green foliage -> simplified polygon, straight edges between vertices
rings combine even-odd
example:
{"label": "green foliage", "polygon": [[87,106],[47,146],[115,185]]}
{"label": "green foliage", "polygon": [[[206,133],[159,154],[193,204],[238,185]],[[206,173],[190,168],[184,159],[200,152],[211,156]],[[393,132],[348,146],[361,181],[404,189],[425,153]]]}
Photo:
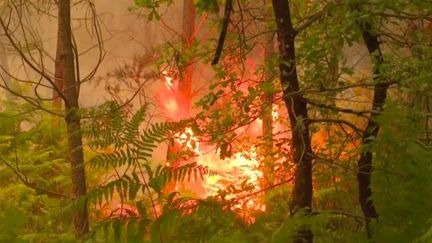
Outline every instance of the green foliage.
{"label": "green foliage", "polygon": [[206,12],[217,13],[219,9],[218,0],[194,0],[194,2],[197,8],[199,13]]}
{"label": "green foliage", "polygon": [[147,17],[149,21],[156,20],[160,20],[161,15],[160,17],[159,8],[162,7],[160,6],[165,4],[170,5],[172,2],[172,0],[134,0],[134,1],[135,6],[129,9],[133,10],[136,10],[141,8],[145,8],[149,10],[150,11],[147,16]]}
{"label": "green foliage", "polygon": [[208,169],[198,165],[194,163],[190,163],[174,168],[159,166],[154,170],[146,166],[146,170],[149,176],[149,186],[159,194],[162,193],[163,188],[168,185],[168,183],[173,181],[181,183],[189,181],[196,181],[200,178],[202,179],[204,175],[208,173]]}
{"label": "green foliage", "polygon": [[417,239],[420,242],[430,242],[432,238],[428,237],[428,231],[431,225],[432,213],[432,208],[429,202],[432,191],[432,179],[430,176],[432,172],[431,162],[432,148],[418,139],[419,131],[418,126],[423,124],[412,110],[406,110],[401,106],[389,104],[385,113],[380,119],[381,124],[385,124],[378,140],[371,148],[377,154],[377,162],[376,169],[374,173],[374,181],[373,188],[376,193],[374,199],[377,203],[381,213],[380,217],[380,221],[376,226],[376,238],[378,242],[389,242],[393,241],[404,242],[415,242]]}
{"label": "green foliage", "polygon": [[[89,111],[83,111],[86,157],[89,191],[85,198],[90,200],[91,233],[86,240],[91,242],[289,242],[305,226],[313,231],[315,242],[432,242],[432,207],[430,201],[432,186],[431,110],[430,106],[432,61],[430,25],[432,6],[426,1],[383,0],[315,1],[294,0],[290,2],[293,23],[299,30],[296,36],[296,63],[299,75],[300,94],[308,104],[310,120],[310,130],[314,151],[314,194],[312,212],[291,214],[289,207],[292,185],[290,181],[265,189],[266,212],[250,215],[254,220],[245,220],[242,209],[233,210],[227,195],[245,195],[255,188],[244,180],[240,187],[228,186],[217,195],[204,199],[188,198],[169,188],[174,183],[198,181],[211,170],[193,163],[172,166],[155,165],[152,159],[159,144],[170,140],[189,126],[196,136],[217,147],[222,159],[228,158],[237,152],[265,146],[261,134],[248,134],[248,129],[263,117],[264,98],[272,96],[271,103],[278,107],[277,131],[272,134],[272,150],[257,157],[278,161],[283,160],[282,165],[265,168],[280,181],[286,181],[296,167],[291,161],[290,134],[289,120],[284,99],[276,70],[279,60],[276,53],[262,58],[263,33],[274,32],[274,20],[260,1],[242,0],[235,2],[221,61],[209,72],[208,91],[196,102],[197,114],[191,121],[151,123],[146,105],[129,115],[118,103],[109,102]],[[0,238],[1,242],[23,241],[27,242],[74,242],[70,198],[53,198],[52,191],[68,197],[72,191],[66,145],[65,130],[55,118],[35,112],[28,112],[28,107],[15,104],[6,104],[0,115],[0,223]],[[212,28],[220,23],[219,6],[225,1],[215,0],[195,0],[198,14],[209,14],[204,25],[207,33],[188,48],[176,37],[176,42],[163,44],[156,64],[158,71],[168,67],[180,77],[185,66],[191,63],[208,71],[207,61],[212,59],[214,45],[219,33]],[[373,78],[371,64],[376,64],[376,52],[368,60],[360,27],[371,24],[370,33],[379,35],[385,62],[379,66],[380,81],[392,82],[384,112],[376,118],[380,126],[380,133],[371,144],[362,147],[360,135],[367,117],[379,111],[371,111],[372,87],[378,79]],[[360,152],[373,152],[373,200],[380,214],[379,221],[372,221],[372,239],[366,239],[364,219],[357,201],[357,162]],[[164,9],[178,3],[171,0],[135,0],[133,10],[142,12],[151,20],[160,20]],[[191,152],[182,150],[168,158],[176,161],[190,158]]]}
{"label": "green foliage", "polygon": [[[0,113],[1,120],[0,127],[0,222],[0,242],[14,242],[18,239],[25,242],[44,242],[52,240],[71,241],[74,237],[71,226],[71,212],[67,209],[71,200],[51,197],[46,191],[57,192],[66,196],[70,193],[69,164],[65,156],[67,149],[63,126],[54,124],[61,124],[57,118],[38,112],[28,112],[30,107],[16,103],[9,104],[4,102],[6,107],[11,106]],[[25,185],[25,181],[30,187]]]}
{"label": "green foliage", "polygon": [[[90,113],[93,118],[87,125],[85,133],[89,139],[88,143],[96,155],[89,160],[90,168],[96,171],[104,170],[108,174],[116,174],[115,178],[103,184],[96,187],[87,194],[87,198],[96,206],[118,200],[122,204],[132,205],[138,210],[137,214],[127,217],[114,215],[107,219],[103,219],[93,230],[93,234],[96,238],[113,236],[114,241],[144,240],[150,228],[163,223],[161,218],[156,222],[147,215],[155,213],[154,199],[161,203],[165,201],[169,206],[176,194],[172,193],[165,195],[164,188],[171,182],[180,183],[201,177],[207,172],[206,168],[193,164],[186,164],[174,168],[163,166],[152,167],[151,160],[153,151],[159,143],[169,139],[176,133],[183,130],[188,121],[177,123],[159,123],[145,124],[146,111],[147,107],[143,106],[129,117],[125,115],[118,104],[110,102]],[[155,238],[154,232],[150,231],[150,235]],[[117,172],[123,170],[121,174]],[[147,127],[141,130],[143,126]]]}
{"label": "green foliage", "polygon": [[[172,203],[165,209],[164,213],[155,223],[152,230],[152,242],[156,243],[161,242],[246,242],[250,242],[245,232],[245,226],[240,219],[232,212],[225,210],[218,204],[211,201],[200,201],[195,205],[190,201],[177,200]],[[187,211],[176,209],[178,203],[182,204],[186,203],[185,207],[191,208]]]}
{"label": "green foliage", "polygon": [[0,235],[0,241],[3,242],[11,241],[17,238],[20,233],[20,229],[27,223],[27,218],[24,212],[16,208],[12,207],[7,207],[9,208],[3,208],[1,213],[0,215],[0,219],[4,220],[8,220],[8,224],[2,224],[0,225],[0,229],[2,233]]}
{"label": "green foliage", "polygon": [[[96,198],[96,202],[101,203],[103,199],[107,200],[111,199],[115,189],[126,199],[134,200],[139,190],[145,190],[144,185],[140,179],[143,175],[141,169],[149,171],[150,176],[154,174],[149,163],[154,149],[156,148],[157,144],[171,137],[173,133],[180,129],[180,125],[172,123],[160,123],[152,124],[146,129],[140,132],[140,126],[142,126],[145,119],[147,106],[142,107],[129,118],[124,114],[120,106],[112,101],[98,108],[98,114],[93,112],[91,113],[95,118],[89,123],[85,133],[89,139],[88,146],[98,154],[89,160],[89,164],[91,169],[110,171],[120,169],[123,165],[134,170],[129,174],[125,172],[123,175],[117,175],[117,179],[110,182],[89,193],[89,196]],[[140,168],[139,172],[137,168]]]}

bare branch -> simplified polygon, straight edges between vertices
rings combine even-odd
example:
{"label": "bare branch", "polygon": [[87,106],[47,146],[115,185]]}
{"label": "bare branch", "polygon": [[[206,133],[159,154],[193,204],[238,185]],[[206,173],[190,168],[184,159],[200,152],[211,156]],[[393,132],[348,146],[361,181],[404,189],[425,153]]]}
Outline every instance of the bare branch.
{"label": "bare branch", "polygon": [[218,62],[220,58],[224,45],[228,28],[228,27],[230,20],[230,16],[232,9],[232,0],[226,0],[225,7],[224,20],[223,18],[222,29],[219,38],[218,43],[214,57],[213,62],[212,60],[211,65],[216,65]]}

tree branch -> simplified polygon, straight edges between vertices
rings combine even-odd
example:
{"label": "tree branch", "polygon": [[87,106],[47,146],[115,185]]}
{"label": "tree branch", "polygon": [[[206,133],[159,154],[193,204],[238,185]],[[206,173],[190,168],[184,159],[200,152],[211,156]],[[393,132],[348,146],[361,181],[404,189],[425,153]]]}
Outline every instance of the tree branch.
{"label": "tree branch", "polygon": [[353,114],[369,119],[368,114],[377,114],[377,112],[375,111],[357,111],[352,109],[344,108],[339,107],[325,104],[319,103],[303,97],[306,103],[318,107],[332,110],[344,113]]}
{"label": "tree branch", "polygon": [[357,127],[352,123],[348,121],[344,120],[336,119],[309,119],[308,122],[311,123],[317,123],[321,122],[330,123],[334,123],[341,124],[345,125],[349,127],[355,132],[359,135],[362,136],[364,131]]}
{"label": "tree branch", "polygon": [[322,19],[325,15],[325,12],[327,7],[323,7],[325,8],[321,10],[307,18],[300,22],[297,27],[295,27],[296,34],[304,30],[310,26],[317,21]]}
{"label": "tree branch", "polygon": [[17,169],[7,162],[4,158],[0,157],[0,159],[8,168],[12,170],[14,174],[18,177],[18,179],[22,181],[23,184],[30,188],[35,190],[36,191],[46,195],[51,198],[59,198],[74,199],[69,196],[58,192],[48,190],[44,188],[37,186],[34,182],[30,182],[27,177],[23,174]]}
{"label": "tree branch", "polygon": [[218,62],[220,58],[224,45],[228,28],[228,27],[230,20],[230,16],[232,9],[232,0],[226,0],[225,7],[224,20],[223,18],[222,29],[219,38],[218,43],[214,57],[211,63],[211,65],[216,65]]}

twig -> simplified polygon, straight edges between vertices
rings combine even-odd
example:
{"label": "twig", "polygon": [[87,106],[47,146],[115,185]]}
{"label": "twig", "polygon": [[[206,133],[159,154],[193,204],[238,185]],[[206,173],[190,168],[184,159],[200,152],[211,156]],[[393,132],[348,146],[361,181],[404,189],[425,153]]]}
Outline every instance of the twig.
{"label": "twig", "polygon": [[308,122],[311,123],[317,123],[321,122],[330,123],[336,123],[346,125],[352,129],[355,132],[359,135],[362,136],[363,132],[360,128],[357,127],[352,123],[348,121],[339,119],[309,119]]}
{"label": "twig", "polygon": [[303,98],[304,101],[309,104],[318,107],[328,109],[344,113],[354,114],[365,118],[369,119],[368,114],[375,114],[378,112],[374,111],[358,111],[351,109],[347,108],[343,108],[335,106],[319,103],[315,101],[305,98]]}

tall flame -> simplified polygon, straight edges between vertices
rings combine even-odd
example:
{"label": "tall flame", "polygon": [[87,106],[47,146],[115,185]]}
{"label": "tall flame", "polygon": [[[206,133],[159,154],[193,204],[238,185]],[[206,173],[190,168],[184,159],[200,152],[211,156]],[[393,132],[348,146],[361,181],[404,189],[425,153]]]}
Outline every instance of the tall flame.
{"label": "tall flame", "polygon": [[[208,168],[209,173],[205,175],[201,183],[202,189],[199,196],[204,197],[215,197],[223,195],[225,200],[232,202],[231,209],[242,211],[265,211],[265,205],[259,199],[259,195],[262,190],[261,186],[263,178],[263,174],[259,168],[260,163],[257,151],[255,147],[235,153],[229,158],[221,159],[217,150],[213,147],[202,144],[193,132],[191,128],[186,128],[183,132],[176,135],[176,142],[191,151],[196,155],[195,160],[197,164]],[[175,80],[164,71],[163,78],[166,84],[161,92],[164,97],[160,102],[161,106],[170,117],[176,117],[181,109],[181,103],[176,97]],[[256,129],[260,129],[260,121],[258,120],[253,125]],[[273,110],[273,118],[276,119],[278,115],[275,107]],[[248,215],[243,212],[242,215]],[[248,196],[253,194],[255,196]]]}

